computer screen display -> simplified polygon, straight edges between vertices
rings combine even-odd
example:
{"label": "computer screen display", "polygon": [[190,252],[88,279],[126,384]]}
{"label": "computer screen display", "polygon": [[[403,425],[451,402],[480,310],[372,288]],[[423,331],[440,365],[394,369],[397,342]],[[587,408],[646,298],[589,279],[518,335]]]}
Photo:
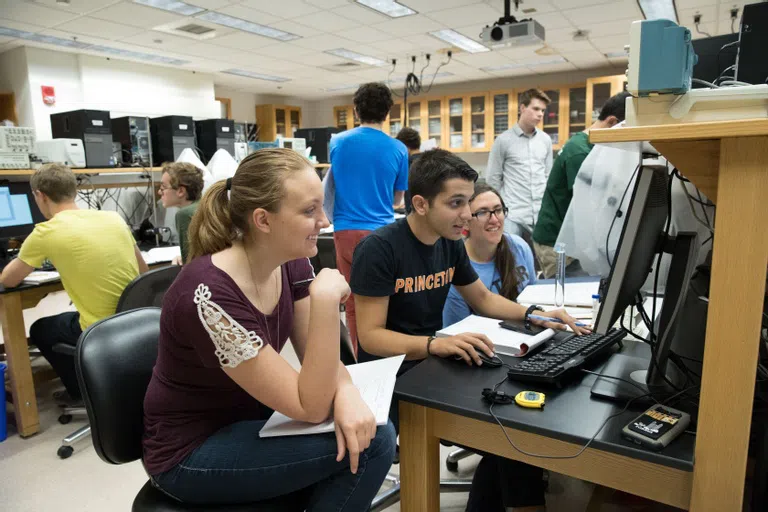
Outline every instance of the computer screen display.
{"label": "computer screen display", "polygon": [[4,239],[25,237],[31,233],[36,223],[46,221],[35,203],[29,183],[8,183],[0,184],[0,238]]}

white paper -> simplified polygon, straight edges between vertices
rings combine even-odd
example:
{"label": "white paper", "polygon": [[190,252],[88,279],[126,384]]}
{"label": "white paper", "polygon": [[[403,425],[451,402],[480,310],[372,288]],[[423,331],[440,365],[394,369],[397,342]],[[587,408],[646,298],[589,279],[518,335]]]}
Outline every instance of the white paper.
{"label": "white paper", "polygon": [[23,281],[24,284],[41,284],[58,280],[60,279],[60,274],[56,271],[33,271],[24,278]]}
{"label": "white paper", "polygon": [[149,265],[158,263],[171,262],[175,256],[181,256],[180,246],[172,246],[170,247],[159,247],[151,249],[146,252],[141,252],[145,262]]}
{"label": "white paper", "polygon": [[[377,425],[385,425],[388,421],[397,372],[406,356],[402,355],[369,362],[346,366],[350,374],[352,381],[359,391],[363,400],[375,416]],[[335,428],[334,420],[330,419],[323,423],[315,424],[294,420],[276,411],[269,419],[261,430],[259,436],[264,438],[271,437],[317,434],[333,432]]]}
{"label": "white paper", "polygon": [[[580,282],[570,283],[566,282],[565,287],[565,306],[592,307],[592,295],[598,293],[599,287],[599,281],[592,282]],[[518,297],[517,302],[521,304],[554,305],[555,291],[555,283],[549,283],[547,284],[540,284],[528,285]]]}
{"label": "white paper", "polygon": [[498,353],[515,356],[522,356],[535,347],[555,336],[555,330],[547,329],[536,335],[531,335],[502,328],[499,320],[475,315],[470,316],[437,332],[435,336],[446,337],[466,333],[484,334],[492,341]]}

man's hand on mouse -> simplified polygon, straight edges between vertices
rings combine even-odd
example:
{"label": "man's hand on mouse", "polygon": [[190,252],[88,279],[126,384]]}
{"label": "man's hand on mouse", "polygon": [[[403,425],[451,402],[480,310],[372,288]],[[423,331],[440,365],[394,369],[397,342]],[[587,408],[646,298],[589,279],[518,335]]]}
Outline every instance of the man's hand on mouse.
{"label": "man's hand on mouse", "polygon": [[429,350],[430,354],[445,358],[450,357],[462,358],[470,367],[473,363],[479,366],[482,365],[482,361],[477,351],[482,351],[490,358],[494,357],[494,346],[490,339],[485,335],[476,333],[463,333],[453,336],[435,338],[430,345]]}

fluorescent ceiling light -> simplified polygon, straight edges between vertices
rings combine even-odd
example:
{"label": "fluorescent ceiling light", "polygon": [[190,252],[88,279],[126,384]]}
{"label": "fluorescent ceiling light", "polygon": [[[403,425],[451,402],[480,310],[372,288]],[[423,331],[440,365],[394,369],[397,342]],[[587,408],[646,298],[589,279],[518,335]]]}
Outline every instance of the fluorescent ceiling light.
{"label": "fluorescent ceiling light", "polygon": [[212,11],[208,11],[195,17],[197,18],[217,24],[241,30],[262,36],[271,38],[282,41],[289,41],[301,38],[301,36],[273,28]]}
{"label": "fluorescent ceiling light", "polygon": [[372,66],[386,66],[387,62],[377,58],[365,55],[349,50],[341,48],[330,50],[326,50],[325,53],[326,53]]}
{"label": "fluorescent ceiling light", "polygon": [[290,78],[268,75],[234,68],[221,71],[223,73],[256,79],[277,82],[286,82],[291,80]]}
{"label": "fluorescent ceiling light", "polygon": [[453,45],[456,47],[471,53],[477,53],[490,51],[489,48],[451,29],[446,29],[429,33],[430,35]]}
{"label": "fluorescent ceiling light", "polygon": [[495,72],[508,70],[522,68],[527,66],[523,64],[517,64],[512,63],[508,64],[494,66],[490,66],[478,68],[482,71],[489,72]]}
{"label": "fluorescent ceiling light", "polygon": [[638,0],[638,4],[644,15],[647,20],[660,19],[666,19],[678,23],[678,17],[674,0]]}
{"label": "fluorescent ceiling light", "polygon": [[628,58],[627,52],[623,51],[616,51],[614,52],[605,53],[606,58]]}
{"label": "fluorescent ceiling light", "polygon": [[565,58],[560,56],[549,59],[541,60],[526,64],[527,67],[533,67],[547,65],[562,63],[567,62]]}
{"label": "fluorescent ceiling light", "polygon": [[125,50],[99,45],[94,45],[74,40],[39,34],[2,27],[0,27],[0,36],[12,37],[32,41],[73,49],[87,50],[156,63],[175,65],[182,65],[190,62],[169,57]]}
{"label": "fluorescent ceiling light", "polygon": [[201,12],[206,9],[180,1],[174,0],[133,0],[134,3],[157,8],[183,15],[193,15]]}
{"label": "fluorescent ceiling light", "polygon": [[417,14],[416,11],[393,0],[356,0],[357,3],[393,18],[397,18]]}

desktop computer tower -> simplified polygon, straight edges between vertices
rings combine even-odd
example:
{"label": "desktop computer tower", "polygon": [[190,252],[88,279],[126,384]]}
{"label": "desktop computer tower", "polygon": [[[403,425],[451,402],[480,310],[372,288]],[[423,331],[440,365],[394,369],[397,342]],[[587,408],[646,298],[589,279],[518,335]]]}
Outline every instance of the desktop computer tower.
{"label": "desktop computer tower", "polygon": [[311,128],[299,129],[294,132],[294,138],[302,138],[306,140],[306,146],[312,148],[311,152],[317,159],[318,163],[329,163],[330,150],[329,149],[330,141],[333,134],[343,131],[336,127],[324,127],[322,128]]}
{"label": "desktop computer tower", "polygon": [[52,132],[52,138],[82,139],[86,160],[86,167],[95,168],[114,167],[117,157],[113,153],[113,139],[110,115],[108,111],[90,110],[77,110],[50,115]]}
{"label": "desktop computer tower", "polygon": [[736,80],[756,85],[765,84],[768,79],[768,61],[765,57],[765,50],[768,46],[768,32],[765,28],[768,24],[768,3],[754,3],[744,6],[743,10],[739,36],[738,54],[736,62],[736,70],[735,74]]}
{"label": "desktop computer tower", "polygon": [[128,166],[137,164],[148,167],[152,165],[152,158],[150,144],[149,118],[145,117],[126,116],[128,117],[112,118],[113,140],[120,145],[119,150],[119,155],[115,155],[117,160]]}
{"label": "desktop computer tower", "polygon": [[230,155],[234,157],[235,151],[235,124],[233,120],[221,119],[209,119],[195,122],[198,146],[206,160],[210,160],[214,154],[219,149],[225,149]]}
{"label": "desktop computer tower", "polygon": [[153,159],[154,165],[158,166],[166,162],[171,162],[176,161],[183,150],[188,148],[195,149],[195,141],[194,124],[192,118],[187,116],[165,116],[150,119],[150,129]]}

